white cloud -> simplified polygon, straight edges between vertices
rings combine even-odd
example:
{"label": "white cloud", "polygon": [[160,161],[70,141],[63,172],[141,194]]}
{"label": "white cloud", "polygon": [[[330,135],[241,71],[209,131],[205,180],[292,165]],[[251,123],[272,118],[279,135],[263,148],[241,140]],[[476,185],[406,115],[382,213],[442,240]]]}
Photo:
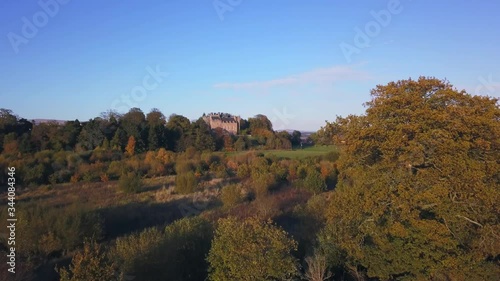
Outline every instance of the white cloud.
{"label": "white cloud", "polygon": [[340,81],[355,80],[366,80],[371,78],[366,72],[358,70],[352,66],[331,66],[333,67],[315,69],[310,71],[284,77],[268,80],[261,81],[241,82],[226,82],[215,84],[213,88],[226,89],[242,90],[259,89],[267,89],[275,87],[306,84],[317,84],[332,83]]}

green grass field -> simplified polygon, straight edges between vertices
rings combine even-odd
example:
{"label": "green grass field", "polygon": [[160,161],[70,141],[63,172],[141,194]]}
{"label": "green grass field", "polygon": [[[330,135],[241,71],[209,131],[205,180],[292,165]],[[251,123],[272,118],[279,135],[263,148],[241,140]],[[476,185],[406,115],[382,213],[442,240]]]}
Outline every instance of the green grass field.
{"label": "green grass field", "polygon": [[[303,149],[295,148],[291,150],[258,150],[254,152],[259,153],[263,153],[265,156],[274,155],[278,157],[288,158],[295,159],[302,159],[307,157],[324,155],[330,152],[338,151],[337,147],[331,145],[329,146],[314,146],[304,147]],[[239,152],[235,152],[227,153],[228,156],[234,156],[244,154],[249,152],[247,151],[243,151]]]}

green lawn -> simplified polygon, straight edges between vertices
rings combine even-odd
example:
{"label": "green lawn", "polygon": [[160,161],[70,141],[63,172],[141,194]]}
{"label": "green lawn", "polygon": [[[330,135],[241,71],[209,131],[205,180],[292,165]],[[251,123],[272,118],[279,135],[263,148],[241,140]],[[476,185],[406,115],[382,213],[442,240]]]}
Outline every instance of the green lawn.
{"label": "green lawn", "polygon": [[[301,159],[312,156],[319,156],[324,155],[330,152],[337,151],[339,150],[336,147],[332,145],[328,146],[316,146],[304,147],[303,149],[297,148],[292,149],[294,150],[256,150],[255,153],[262,153],[266,156],[271,155],[275,155],[278,157],[290,158],[295,159]],[[240,152],[235,152],[227,153],[228,156],[233,156],[248,153],[248,151],[242,151]]]}

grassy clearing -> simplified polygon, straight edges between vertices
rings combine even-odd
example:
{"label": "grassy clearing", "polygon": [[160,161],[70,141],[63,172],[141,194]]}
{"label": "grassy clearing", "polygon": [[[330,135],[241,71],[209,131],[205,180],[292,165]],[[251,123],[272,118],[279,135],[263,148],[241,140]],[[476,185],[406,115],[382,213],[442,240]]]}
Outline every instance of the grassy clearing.
{"label": "grassy clearing", "polygon": [[[288,158],[295,159],[301,159],[309,157],[319,156],[324,155],[330,152],[338,151],[337,147],[332,145],[328,146],[314,146],[304,147],[303,149],[297,148],[290,150],[270,150],[254,151],[257,153],[263,153],[265,156],[274,155],[278,157]],[[242,155],[249,152],[247,151],[243,151],[239,152],[235,152],[227,153],[228,157]]]}

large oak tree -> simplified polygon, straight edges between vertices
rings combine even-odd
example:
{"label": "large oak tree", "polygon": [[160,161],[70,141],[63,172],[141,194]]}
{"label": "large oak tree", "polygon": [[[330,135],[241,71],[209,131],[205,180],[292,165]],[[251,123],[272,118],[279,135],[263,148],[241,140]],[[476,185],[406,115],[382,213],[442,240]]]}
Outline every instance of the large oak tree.
{"label": "large oak tree", "polygon": [[411,280],[460,280],[471,279],[492,280],[500,274],[498,264],[500,249],[499,203],[500,199],[500,111],[497,98],[474,96],[457,90],[447,82],[432,78],[421,77],[417,81],[409,79],[378,86],[371,92],[372,100],[367,103],[366,115],[341,118],[327,126],[335,141],[344,148],[339,160],[340,180],[327,213],[329,224],[321,237],[322,245],[332,258],[354,271],[365,271],[368,276],[384,279]]}

